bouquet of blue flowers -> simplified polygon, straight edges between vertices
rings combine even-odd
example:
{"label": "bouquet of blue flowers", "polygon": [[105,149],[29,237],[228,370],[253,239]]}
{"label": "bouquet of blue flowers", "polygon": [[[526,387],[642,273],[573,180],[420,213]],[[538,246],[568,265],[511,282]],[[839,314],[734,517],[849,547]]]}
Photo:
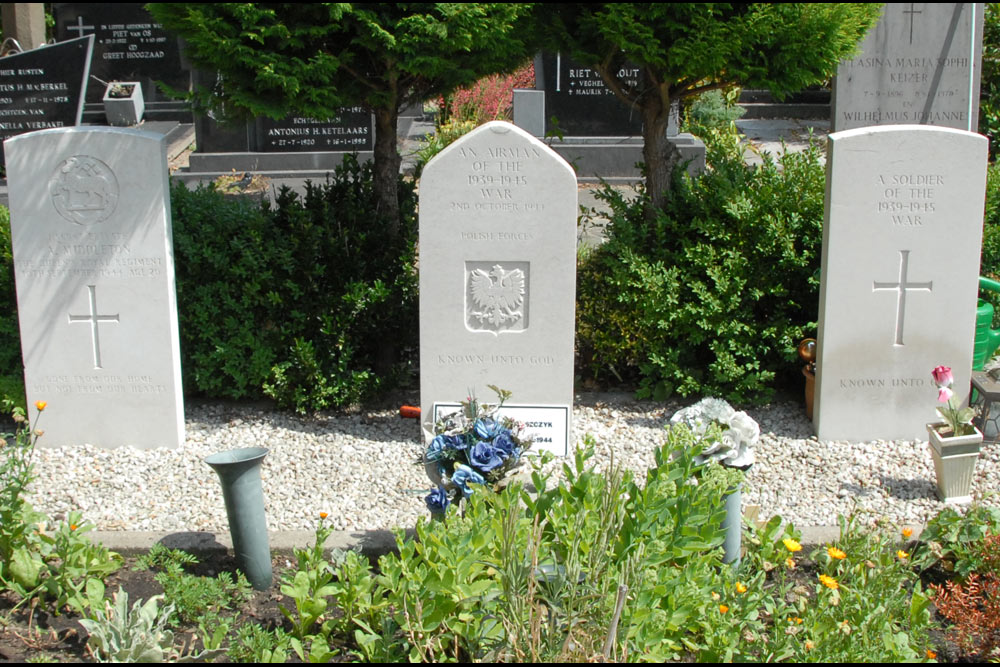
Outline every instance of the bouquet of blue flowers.
{"label": "bouquet of blue flowers", "polygon": [[471,396],[461,404],[462,409],[439,420],[435,425],[435,437],[429,445],[421,462],[427,467],[429,475],[438,486],[425,499],[432,514],[443,514],[450,503],[472,495],[471,484],[495,485],[521,464],[521,456],[532,446],[531,438],[523,436],[525,424],[500,415],[499,411],[512,392],[488,385],[500,397],[497,405],[482,403]]}

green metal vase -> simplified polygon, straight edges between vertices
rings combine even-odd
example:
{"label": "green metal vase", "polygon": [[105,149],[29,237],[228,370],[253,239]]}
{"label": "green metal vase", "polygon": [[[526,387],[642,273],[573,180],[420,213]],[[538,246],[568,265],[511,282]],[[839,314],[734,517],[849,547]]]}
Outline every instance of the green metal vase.
{"label": "green metal vase", "polygon": [[214,454],[203,460],[218,474],[222,487],[234,550],[238,565],[255,590],[265,590],[271,586],[273,578],[269,541],[260,473],[260,466],[268,450],[264,448],[242,448]]}

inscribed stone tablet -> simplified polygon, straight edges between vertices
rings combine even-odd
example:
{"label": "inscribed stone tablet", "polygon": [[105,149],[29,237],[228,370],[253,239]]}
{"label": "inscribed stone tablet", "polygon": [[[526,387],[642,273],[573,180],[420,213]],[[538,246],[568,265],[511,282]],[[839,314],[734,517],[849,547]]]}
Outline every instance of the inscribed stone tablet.
{"label": "inscribed stone tablet", "polygon": [[0,141],[24,133],[49,128],[74,126],[79,124],[83,108],[83,96],[90,67],[94,38],[89,36],[50,46],[45,46],[23,53],[4,57],[0,63]]}
{"label": "inscribed stone tablet", "polygon": [[881,19],[865,38],[859,56],[840,64],[834,87],[832,128],[836,131],[876,125],[916,123],[977,131],[982,51],[983,3],[886,3]]}
{"label": "inscribed stone tablet", "polygon": [[141,131],[105,128],[43,130],[6,141],[12,241],[26,390],[29,404],[41,399],[49,403],[40,425],[46,432],[40,444],[54,446],[90,443],[96,446],[176,447],[183,441],[184,429],[165,140],[162,136]]}
{"label": "inscribed stone tablet", "polygon": [[492,384],[514,392],[509,405],[517,410],[516,418],[537,423],[538,448],[564,455],[568,449],[573,388],[577,189],[573,168],[544,144],[510,123],[495,121],[477,128],[448,147],[424,167],[420,190],[420,311],[422,420],[425,437],[431,438],[436,404],[442,409],[474,393],[481,401],[495,402],[495,394],[486,386]]}
{"label": "inscribed stone tablet", "polygon": [[[545,117],[547,121],[554,116],[557,120],[559,129],[567,136],[593,136],[618,137],[642,135],[642,121],[641,114],[625,105],[607,86],[599,73],[592,68],[579,65],[561,53],[544,53],[541,59],[545,94]],[[633,85],[638,85],[639,67],[629,64],[623,67],[619,74]]]}
{"label": "inscribed stone tablet", "polygon": [[926,439],[925,423],[936,421],[937,392],[930,371],[939,364],[952,367],[956,379],[954,389],[958,399],[967,398],[971,372],[983,218],[988,141],[983,136],[958,130],[912,125],[856,129],[830,135],[820,297],[815,423],[819,438],[865,441],[876,439]]}

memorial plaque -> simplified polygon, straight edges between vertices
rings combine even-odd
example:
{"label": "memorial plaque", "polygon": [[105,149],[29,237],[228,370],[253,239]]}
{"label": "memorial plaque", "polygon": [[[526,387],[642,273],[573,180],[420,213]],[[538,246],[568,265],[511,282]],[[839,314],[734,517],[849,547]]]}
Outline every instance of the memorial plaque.
{"label": "memorial plaque", "polygon": [[260,152],[305,152],[326,151],[359,152],[373,150],[374,140],[374,121],[372,113],[362,107],[348,107],[341,110],[337,117],[322,120],[293,116],[277,122],[268,118],[258,118],[256,125],[256,150]]}
{"label": "memorial plaque", "polygon": [[529,431],[538,438],[538,447],[565,456],[570,445],[573,386],[577,189],[573,168],[546,145],[511,123],[493,120],[454,142],[426,165],[420,183],[420,327],[421,399],[424,435],[429,440],[433,435],[434,415],[450,410],[471,392],[487,403],[495,398],[488,384],[512,391],[508,414],[529,424]]}
{"label": "memorial plaque", "polygon": [[83,94],[90,65],[93,39],[88,36],[6,57],[0,60],[0,141],[24,133],[42,129],[74,126],[79,124],[83,108]]}
{"label": "memorial plaque", "polygon": [[[95,36],[94,54],[91,74],[104,82],[123,81],[141,81],[144,98],[147,104],[170,99],[160,92],[154,82],[161,81],[174,88],[187,91],[190,81],[189,73],[181,66],[180,52],[177,38],[169,33],[138,3],[53,3],[53,11],[56,22],[56,38],[60,41],[87,35]],[[101,103],[105,87],[91,79],[86,98],[87,103]]]}
{"label": "memorial plaque", "polygon": [[[567,136],[591,137],[595,136],[614,137],[642,136],[642,118],[638,110],[631,109],[613,94],[596,71],[589,67],[580,66],[563,54],[543,53],[541,60],[543,85],[545,92],[545,116],[548,130],[552,130],[551,119],[555,115],[560,130]],[[620,74],[632,84],[637,85],[640,71],[636,66],[626,65]]]}
{"label": "memorial plaque", "polygon": [[930,371],[941,364],[953,368],[957,400],[968,398],[974,341],[987,163],[987,139],[980,135],[948,128],[908,125],[856,129],[829,135],[826,205],[823,238],[816,389],[814,412],[818,437],[825,440],[926,439],[925,424],[936,420],[937,392]]}
{"label": "memorial plaque", "polygon": [[94,127],[45,130],[15,137],[6,142],[13,257],[26,391],[29,404],[42,399],[49,404],[42,421],[47,436],[39,441],[44,446],[92,444],[101,447],[177,447],[185,438],[165,138],[143,131]]}
{"label": "memorial plaque", "polygon": [[865,38],[859,55],[840,64],[834,84],[832,128],[836,131],[868,126],[895,124],[926,124],[972,131],[977,131],[982,53],[983,3],[886,3],[882,17]]}

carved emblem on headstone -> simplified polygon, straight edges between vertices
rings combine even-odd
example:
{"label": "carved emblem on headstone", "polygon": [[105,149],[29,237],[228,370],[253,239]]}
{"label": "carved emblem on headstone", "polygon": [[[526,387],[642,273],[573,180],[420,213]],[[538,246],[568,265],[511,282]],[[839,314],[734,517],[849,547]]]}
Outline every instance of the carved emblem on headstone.
{"label": "carved emblem on headstone", "polygon": [[494,333],[525,330],[527,326],[528,262],[507,263],[507,268],[496,262],[466,262],[466,322],[469,329],[475,331],[486,331]]}
{"label": "carved emblem on headstone", "polygon": [[103,162],[93,157],[78,155],[67,159],[58,166],[50,178],[49,189],[53,204],[59,214],[68,221],[83,225],[89,225],[103,221],[113,213],[118,202],[119,188],[117,180],[111,169]]}

